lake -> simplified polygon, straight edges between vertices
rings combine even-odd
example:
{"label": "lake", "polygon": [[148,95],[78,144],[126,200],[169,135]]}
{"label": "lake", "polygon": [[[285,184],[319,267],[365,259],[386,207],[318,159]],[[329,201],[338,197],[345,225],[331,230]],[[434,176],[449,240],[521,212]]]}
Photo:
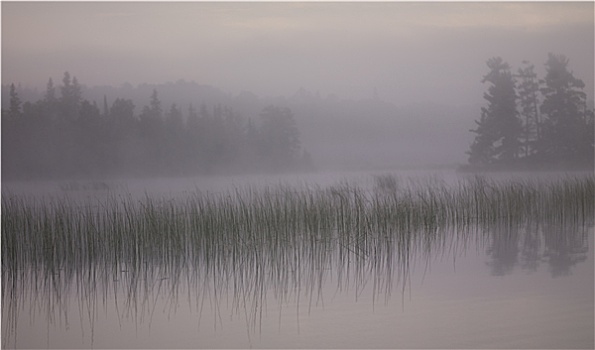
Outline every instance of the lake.
{"label": "lake", "polygon": [[[580,193],[585,189],[592,191],[592,173],[590,182],[567,183],[567,179],[590,177],[584,174],[495,174],[487,180],[450,172],[432,173],[406,172],[373,175],[360,171],[355,173],[130,181],[79,181],[31,184],[3,183],[2,345],[6,348],[470,348],[594,348],[594,253],[593,199]],[[70,210],[46,200],[59,197],[55,203],[79,203]],[[465,201],[481,194],[482,201]],[[546,183],[541,187],[532,187],[533,182]],[[8,196],[27,200],[11,202]],[[546,185],[561,180],[562,186]],[[514,181],[520,186],[504,186]],[[469,178],[471,185],[460,185]],[[114,210],[103,208],[114,203]]]}

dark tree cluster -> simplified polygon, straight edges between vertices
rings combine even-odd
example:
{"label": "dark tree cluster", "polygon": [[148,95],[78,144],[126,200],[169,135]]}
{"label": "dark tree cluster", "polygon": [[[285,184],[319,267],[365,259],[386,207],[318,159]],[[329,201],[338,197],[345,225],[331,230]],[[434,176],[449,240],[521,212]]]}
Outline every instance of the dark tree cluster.
{"label": "dark tree cluster", "polygon": [[79,82],[67,72],[59,89],[49,80],[44,98],[34,103],[22,103],[12,83],[10,87],[10,101],[8,110],[2,110],[2,177],[7,178],[46,178],[115,176],[175,176],[238,172],[254,172],[299,170],[311,166],[308,153],[301,149],[299,132],[290,109],[274,106],[267,106],[255,121],[241,117],[230,108],[220,105],[209,107],[203,104],[197,110],[192,104],[184,111],[175,104],[163,109],[155,89],[146,105],[137,116],[132,100],[117,98],[110,105],[104,96],[102,109],[96,103],[83,99]]}
{"label": "dark tree cluster", "polygon": [[482,82],[491,84],[484,96],[488,106],[482,108],[480,120],[476,120],[477,127],[472,130],[476,136],[467,153],[469,157],[469,169],[493,169],[507,167],[532,169],[555,168],[594,168],[594,113],[592,109],[587,108],[586,95],[583,91],[585,84],[568,70],[568,58],[562,55],[549,54],[545,67],[546,75],[544,79],[538,79],[533,66],[525,61],[524,67],[519,69],[517,74],[513,74],[509,65],[498,57],[487,60],[489,71]]}

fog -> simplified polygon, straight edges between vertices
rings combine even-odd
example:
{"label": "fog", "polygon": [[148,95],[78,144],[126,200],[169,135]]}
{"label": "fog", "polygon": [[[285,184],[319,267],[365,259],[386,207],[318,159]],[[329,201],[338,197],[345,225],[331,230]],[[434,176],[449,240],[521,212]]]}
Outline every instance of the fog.
{"label": "fog", "polygon": [[185,3],[142,3],[2,2],[2,107],[8,109],[10,83],[14,83],[21,101],[34,103],[43,98],[49,77],[53,79],[58,97],[64,73],[68,71],[81,85],[81,98],[101,108],[105,99],[110,108],[117,98],[132,100],[135,118],[140,116],[154,89],[158,94],[164,119],[172,104],[176,104],[186,121],[190,103],[198,110],[203,105],[212,110],[218,105],[230,108],[246,128],[249,120],[257,123],[264,108],[273,105],[290,109],[300,136],[300,152],[308,151],[316,169],[378,169],[400,167],[456,166],[467,161],[466,152],[474,137],[470,131],[485,105],[484,94],[489,86],[481,81],[488,72],[487,60],[498,55],[516,72],[524,60],[534,63],[537,76],[544,77],[548,53],[566,55],[573,75],[583,80],[588,103],[592,106],[594,93],[594,6],[592,2],[462,3]]}
{"label": "fog", "polygon": [[595,132],[594,94],[595,2],[5,2],[1,5],[1,221],[2,348],[453,348],[594,348]]}

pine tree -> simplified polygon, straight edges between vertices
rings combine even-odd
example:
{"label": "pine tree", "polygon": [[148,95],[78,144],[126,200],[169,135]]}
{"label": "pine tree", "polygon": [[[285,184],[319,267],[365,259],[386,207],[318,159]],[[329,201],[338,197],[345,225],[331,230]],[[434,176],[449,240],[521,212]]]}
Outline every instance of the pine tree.
{"label": "pine tree", "polygon": [[61,110],[61,106],[57,97],[56,96],[56,89],[53,82],[53,79],[50,77],[46,86],[46,90],[43,101],[41,101],[43,104],[43,110],[44,118],[49,121],[56,121],[59,117]]}
{"label": "pine tree", "polygon": [[489,118],[487,109],[482,107],[480,120],[475,122],[478,128],[469,130],[477,134],[467,153],[469,156],[469,164],[474,165],[487,165],[493,163],[495,159],[494,157],[495,153],[493,145],[496,139],[496,135],[492,131],[496,129],[491,125],[492,118]]}
{"label": "pine tree", "polygon": [[106,95],[104,95],[103,102],[103,111],[102,116],[106,118],[109,116],[109,111],[107,99]]}
{"label": "pine tree", "polygon": [[264,108],[260,114],[261,120],[260,133],[260,152],[269,163],[272,166],[277,169],[281,169],[293,163],[299,157],[300,143],[300,135],[294,119],[292,111],[288,108],[280,107],[271,105]]}
{"label": "pine tree", "polygon": [[64,116],[68,120],[74,120],[78,118],[79,111],[81,100],[82,93],[81,92],[81,88],[75,76],[71,79],[69,72],[65,72],[63,79],[63,85],[61,89],[61,105]]}
{"label": "pine tree", "polygon": [[47,103],[53,104],[56,102],[55,89],[52,78],[49,78],[46,89],[46,92],[44,97],[44,101]]}
{"label": "pine tree", "polygon": [[473,165],[504,164],[510,164],[518,157],[520,149],[519,137],[521,132],[521,125],[516,108],[516,99],[515,84],[510,70],[510,66],[499,57],[488,59],[487,65],[490,70],[488,74],[483,78],[482,82],[491,84],[484,96],[488,103],[487,107],[482,108],[481,119],[477,123],[477,128],[471,131],[477,134],[475,139],[468,152],[469,156],[469,163]]}
{"label": "pine tree", "polygon": [[586,94],[582,91],[585,86],[582,80],[575,78],[572,72],[568,70],[568,59],[563,55],[549,54],[546,66],[547,72],[544,80],[545,86],[541,90],[544,100],[540,110],[545,117],[544,121],[543,136],[538,149],[546,161],[552,161],[558,163],[575,163],[585,160],[593,164],[593,149],[592,130],[591,113],[586,106]]}
{"label": "pine tree", "polygon": [[152,172],[161,173],[166,169],[164,163],[166,138],[164,125],[164,121],[162,115],[161,103],[158,97],[157,91],[154,89],[151,95],[149,105],[144,107],[142,112],[139,117],[140,121],[139,126],[140,137],[143,143],[145,154],[145,163]]}
{"label": "pine tree", "polygon": [[10,90],[9,97],[10,97],[9,104],[9,115],[13,118],[18,118],[21,114],[21,101],[16,91],[16,89],[14,84],[13,82],[10,86]]}
{"label": "pine tree", "polygon": [[540,120],[538,96],[539,90],[539,84],[536,73],[534,71],[534,65],[530,64],[524,60],[525,67],[519,69],[517,76],[521,79],[518,88],[518,93],[520,105],[520,114],[523,119],[523,124],[521,137],[522,139],[523,157],[527,157],[533,154],[536,149],[536,144],[540,138],[540,132],[541,124]]}
{"label": "pine tree", "polygon": [[154,89],[150,98],[150,105],[149,109],[153,117],[160,119],[162,118],[162,112],[161,103],[159,99],[158,100],[158,95],[156,89]]}

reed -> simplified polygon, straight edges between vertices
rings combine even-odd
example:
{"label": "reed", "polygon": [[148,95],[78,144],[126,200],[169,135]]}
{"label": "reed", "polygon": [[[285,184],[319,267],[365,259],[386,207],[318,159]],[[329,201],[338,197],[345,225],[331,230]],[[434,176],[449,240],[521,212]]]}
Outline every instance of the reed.
{"label": "reed", "polygon": [[178,264],[189,264],[203,259],[210,264],[232,256],[237,260],[243,253],[265,251],[273,253],[301,248],[304,244],[337,243],[339,247],[347,247],[362,256],[369,253],[369,242],[380,237],[390,236],[397,240],[408,234],[429,228],[463,227],[471,225],[489,225],[497,222],[530,220],[593,220],[594,177],[572,178],[550,183],[526,182],[497,183],[478,176],[454,186],[441,185],[424,188],[399,188],[396,181],[385,178],[373,192],[346,183],[326,188],[303,189],[280,186],[258,190],[247,188],[219,194],[194,194],[182,200],[156,200],[148,196],[143,201],[135,201],[130,198],[112,197],[100,206],[72,204],[65,200],[25,198],[2,194],[2,264],[9,272],[23,267],[41,267],[52,272],[69,267],[109,266],[154,264],[165,267]]}
{"label": "reed", "polygon": [[[108,296],[125,295],[124,308],[133,314],[150,308],[153,291],[162,288],[174,297],[182,280],[197,291],[208,291],[214,299],[232,290],[234,307],[255,325],[262,314],[262,304],[269,291],[280,301],[306,294],[313,304],[331,270],[340,290],[354,284],[357,290],[371,281],[375,291],[388,295],[395,279],[406,280],[411,254],[444,246],[449,237],[445,232],[469,232],[498,225],[518,225],[530,221],[592,225],[594,218],[595,176],[567,178],[552,182],[524,181],[499,182],[478,176],[450,185],[434,181],[422,186],[406,186],[399,179],[385,175],[374,179],[372,189],[343,182],[327,188],[279,185],[259,189],[247,187],[220,193],[194,193],[184,198],[164,199],[111,196],[104,202],[71,202],[66,198],[36,198],[2,194],[1,252],[3,309],[8,304],[17,310],[18,293],[41,291],[52,296],[51,304],[59,306],[72,292],[74,285],[78,297],[102,295],[104,301]],[[196,294],[195,305],[201,304]]]}

